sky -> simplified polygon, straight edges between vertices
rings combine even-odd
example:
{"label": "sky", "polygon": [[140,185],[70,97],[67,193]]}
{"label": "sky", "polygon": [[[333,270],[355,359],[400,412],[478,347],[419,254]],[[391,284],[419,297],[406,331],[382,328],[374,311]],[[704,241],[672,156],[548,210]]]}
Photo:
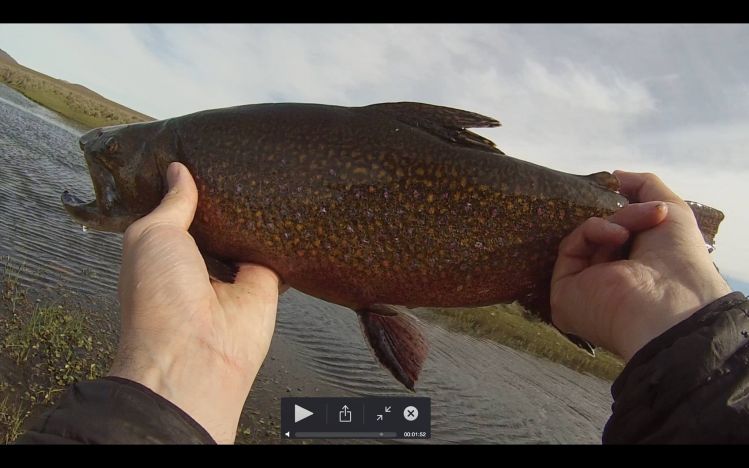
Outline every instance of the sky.
{"label": "sky", "polygon": [[262,102],[311,102],[352,106],[391,101],[417,101],[465,109],[498,118],[503,127],[478,131],[511,156],[568,172],[582,174],[618,169],[656,173],[680,196],[716,207],[725,213],[713,259],[734,287],[749,294],[749,245],[744,241],[749,230],[749,64],[749,25],[446,24],[266,25],[239,24],[105,25],[0,25],[0,47],[24,65],[57,78],[82,84],[110,99],[159,119],[207,109]]}

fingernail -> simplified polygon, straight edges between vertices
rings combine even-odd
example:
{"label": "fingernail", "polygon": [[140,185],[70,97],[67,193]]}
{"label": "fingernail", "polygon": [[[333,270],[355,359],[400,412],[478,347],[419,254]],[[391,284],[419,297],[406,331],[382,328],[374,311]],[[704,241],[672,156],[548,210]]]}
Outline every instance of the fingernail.
{"label": "fingernail", "polygon": [[177,163],[173,162],[168,166],[167,173],[167,179],[169,190],[176,186],[179,180],[180,172],[179,167]]}

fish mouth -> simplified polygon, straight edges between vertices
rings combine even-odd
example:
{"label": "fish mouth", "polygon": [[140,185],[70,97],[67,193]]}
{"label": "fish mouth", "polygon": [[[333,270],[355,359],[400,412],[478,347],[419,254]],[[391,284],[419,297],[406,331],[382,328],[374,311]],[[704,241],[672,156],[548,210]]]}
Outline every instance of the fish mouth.
{"label": "fish mouth", "polygon": [[138,216],[105,214],[100,209],[96,199],[87,203],[66,190],[61,197],[62,204],[71,217],[78,223],[87,228],[101,231],[122,233],[138,218]]}
{"label": "fish mouth", "polygon": [[[121,204],[115,180],[112,174],[100,163],[94,160],[90,154],[85,154],[96,196],[95,200],[87,202],[65,190],[61,196],[62,204],[71,217],[78,223],[85,227],[100,231],[113,232],[124,232],[130,224],[141,216],[124,214],[119,211]],[[84,146],[82,138],[80,146]]]}

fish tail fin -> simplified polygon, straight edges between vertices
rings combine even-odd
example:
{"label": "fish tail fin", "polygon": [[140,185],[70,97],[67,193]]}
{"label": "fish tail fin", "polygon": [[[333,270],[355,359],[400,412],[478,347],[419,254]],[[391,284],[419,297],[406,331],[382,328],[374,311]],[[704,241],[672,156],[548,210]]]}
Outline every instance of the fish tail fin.
{"label": "fish tail fin", "polygon": [[[711,253],[715,248],[715,237],[717,234],[719,226],[725,217],[721,211],[706,205],[692,201],[685,200],[693,211],[707,248]],[[606,171],[603,171],[583,176],[581,176],[604,188],[614,191],[619,191],[620,187],[620,182],[616,176]]]}
{"label": "fish tail fin", "polygon": [[428,352],[428,344],[426,339],[415,322],[410,316],[400,313],[393,306],[378,304],[356,310],[365,336],[379,363],[389,370],[394,377],[407,388],[413,391]]}
{"label": "fish tail fin", "polygon": [[691,201],[686,201],[692,210],[706,245],[710,252],[714,251],[715,239],[719,226],[725,217],[721,211],[706,205]]}

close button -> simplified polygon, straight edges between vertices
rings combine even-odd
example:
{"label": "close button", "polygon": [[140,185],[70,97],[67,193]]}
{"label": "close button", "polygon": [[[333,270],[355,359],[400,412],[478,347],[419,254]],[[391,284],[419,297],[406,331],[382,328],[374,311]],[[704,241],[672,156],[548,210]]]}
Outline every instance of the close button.
{"label": "close button", "polygon": [[409,421],[413,421],[417,419],[418,417],[418,410],[416,407],[412,406],[407,406],[404,410],[403,414],[405,419]]}

